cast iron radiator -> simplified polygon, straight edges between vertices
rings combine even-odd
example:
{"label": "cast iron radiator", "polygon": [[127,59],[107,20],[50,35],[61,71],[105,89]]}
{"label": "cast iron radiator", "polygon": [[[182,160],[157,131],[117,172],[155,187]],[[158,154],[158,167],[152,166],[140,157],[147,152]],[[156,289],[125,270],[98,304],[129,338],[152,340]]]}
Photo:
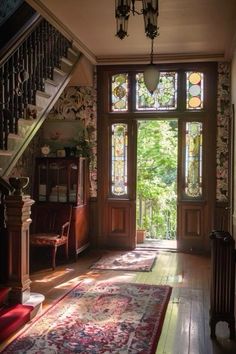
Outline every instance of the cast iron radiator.
{"label": "cast iron radiator", "polygon": [[211,338],[216,338],[215,332],[215,328],[218,321],[223,321],[228,322],[230,333],[230,339],[235,339],[235,319],[234,312],[235,290],[235,242],[232,236],[227,231],[214,231],[210,234],[211,244],[211,279],[210,302],[210,320]]}

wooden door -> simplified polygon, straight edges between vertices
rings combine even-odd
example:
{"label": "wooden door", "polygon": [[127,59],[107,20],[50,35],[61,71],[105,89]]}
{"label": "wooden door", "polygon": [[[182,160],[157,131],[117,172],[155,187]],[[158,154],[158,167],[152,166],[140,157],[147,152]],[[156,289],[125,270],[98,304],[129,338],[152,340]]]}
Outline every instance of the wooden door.
{"label": "wooden door", "polygon": [[[140,77],[138,73],[142,72],[143,67],[131,66],[102,67],[98,68],[98,216],[99,222],[97,242],[98,246],[123,248],[127,249],[134,248],[136,244],[136,159],[137,137],[137,122],[140,118],[145,119],[178,119],[179,125],[178,142],[179,140],[178,161],[177,241],[179,249],[192,250],[209,250],[209,234],[214,227],[215,220],[216,178],[216,84],[217,72],[215,63],[192,63],[194,64],[163,65],[162,82],[168,81],[169,87],[160,100],[158,104],[151,106],[152,97],[137,92],[140,86]],[[126,126],[128,139],[126,172],[127,176],[127,191],[116,194],[113,189],[114,179],[113,159],[114,149],[112,142],[112,130],[117,123]],[[117,108],[113,109],[112,103],[118,103]],[[118,78],[115,89],[112,82]],[[192,133],[196,129],[196,136]],[[169,101],[164,99],[169,96]]]}
{"label": "wooden door", "polygon": [[[137,137],[136,130],[136,120],[131,120],[127,123],[117,120],[110,120],[108,124],[107,137],[103,139],[102,153],[103,163],[103,192],[101,195],[102,215],[101,234],[103,235],[102,240],[102,244],[108,247],[114,248],[131,249],[135,248],[136,244],[136,234],[135,230],[136,216],[136,203],[135,199],[136,179],[136,141]],[[123,130],[121,139],[126,141],[123,148],[124,155],[119,149],[119,142],[117,142],[115,135],[118,129]],[[124,170],[124,175],[119,173],[119,168]]]}

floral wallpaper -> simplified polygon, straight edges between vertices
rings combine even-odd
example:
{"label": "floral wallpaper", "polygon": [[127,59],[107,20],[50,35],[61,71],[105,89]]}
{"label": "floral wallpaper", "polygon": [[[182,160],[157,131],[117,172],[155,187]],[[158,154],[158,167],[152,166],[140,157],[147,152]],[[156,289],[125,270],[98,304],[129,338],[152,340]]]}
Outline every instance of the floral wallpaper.
{"label": "floral wallpaper", "polygon": [[[67,87],[49,114],[48,119],[51,120],[62,120],[70,123],[70,128],[74,121],[75,136],[72,138],[75,140],[69,143],[76,145],[76,140],[78,142],[85,139],[89,145],[92,152],[90,163],[90,197],[97,197],[97,98],[96,100],[97,94],[96,89],[91,87]],[[55,125],[55,129],[52,133],[51,140],[54,140],[54,145],[56,140],[60,141],[61,137],[60,132]]]}
{"label": "floral wallpaper", "polygon": [[217,99],[217,137],[216,160],[216,198],[218,202],[228,202],[229,192],[228,188],[229,182],[229,146],[230,132],[229,134],[231,115],[231,105],[230,82],[230,64],[226,62],[218,63],[218,76]]}

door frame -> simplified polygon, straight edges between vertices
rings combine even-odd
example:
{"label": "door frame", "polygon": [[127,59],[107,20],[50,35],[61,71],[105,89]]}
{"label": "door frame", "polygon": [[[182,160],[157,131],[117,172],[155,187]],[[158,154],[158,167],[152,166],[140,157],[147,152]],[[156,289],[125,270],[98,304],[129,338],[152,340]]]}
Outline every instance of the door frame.
{"label": "door frame", "polygon": [[[98,100],[98,228],[98,246],[107,247],[126,248],[133,249],[136,244],[136,231],[135,227],[136,219],[136,203],[135,199],[136,193],[136,160],[137,138],[137,121],[141,119],[158,119],[162,120],[171,119],[178,119],[179,124],[178,170],[177,234],[178,248],[186,250],[209,250],[209,233],[214,227],[214,222],[216,191],[216,117],[217,67],[216,63],[189,63],[185,64],[160,64],[160,70],[165,71],[175,70],[179,73],[178,88],[178,108],[174,111],[139,111],[135,111],[135,73],[143,71],[145,66],[99,66],[97,74]],[[130,190],[128,198],[110,198],[109,191],[109,126],[115,122],[127,122],[133,135],[130,148],[129,175]],[[184,130],[185,121],[202,121],[204,134],[203,139],[204,148],[203,153],[203,195],[201,200],[191,200],[183,194],[184,143],[185,139]],[[205,98],[205,108],[201,111],[186,111],[186,105],[184,75],[184,71],[199,71],[205,74],[204,88]],[[118,113],[110,111],[111,101],[111,76],[120,73],[129,73],[129,88],[130,96],[127,112]],[[113,216],[116,221],[112,220]]]}

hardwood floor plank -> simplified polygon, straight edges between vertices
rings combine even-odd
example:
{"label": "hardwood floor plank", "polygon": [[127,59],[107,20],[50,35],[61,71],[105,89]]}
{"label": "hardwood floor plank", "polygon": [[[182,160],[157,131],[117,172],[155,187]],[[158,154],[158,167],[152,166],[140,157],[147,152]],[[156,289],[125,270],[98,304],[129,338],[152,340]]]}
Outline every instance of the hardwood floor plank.
{"label": "hardwood floor plank", "polygon": [[41,293],[45,295],[45,301],[43,306],[45,309],[75,286],[81,281],[87,279],[95,279],[99,281],[115,281],[131,283],[162,284],[169,284],[172,288],[172,294],[168,305],[164,323],[156,352],[156,354],[236,354],[236,342],[229,339],[229,331],[226,323],[218,323],[216,329],[217,340],[213,341],[210,338],[209,320],[210,294],[210,258],[204,256],[159,250],[156,261],[151,272],[115,271],[110,270],[106,271],[92,270],[91,265],[100,258],[104,251],[100,250],[90,250],[78,256],[77,262],[72,262],[66,265],[61,265],[57,267],[55,271],[48,269],[41,270],[31,274],[31,291]]}

